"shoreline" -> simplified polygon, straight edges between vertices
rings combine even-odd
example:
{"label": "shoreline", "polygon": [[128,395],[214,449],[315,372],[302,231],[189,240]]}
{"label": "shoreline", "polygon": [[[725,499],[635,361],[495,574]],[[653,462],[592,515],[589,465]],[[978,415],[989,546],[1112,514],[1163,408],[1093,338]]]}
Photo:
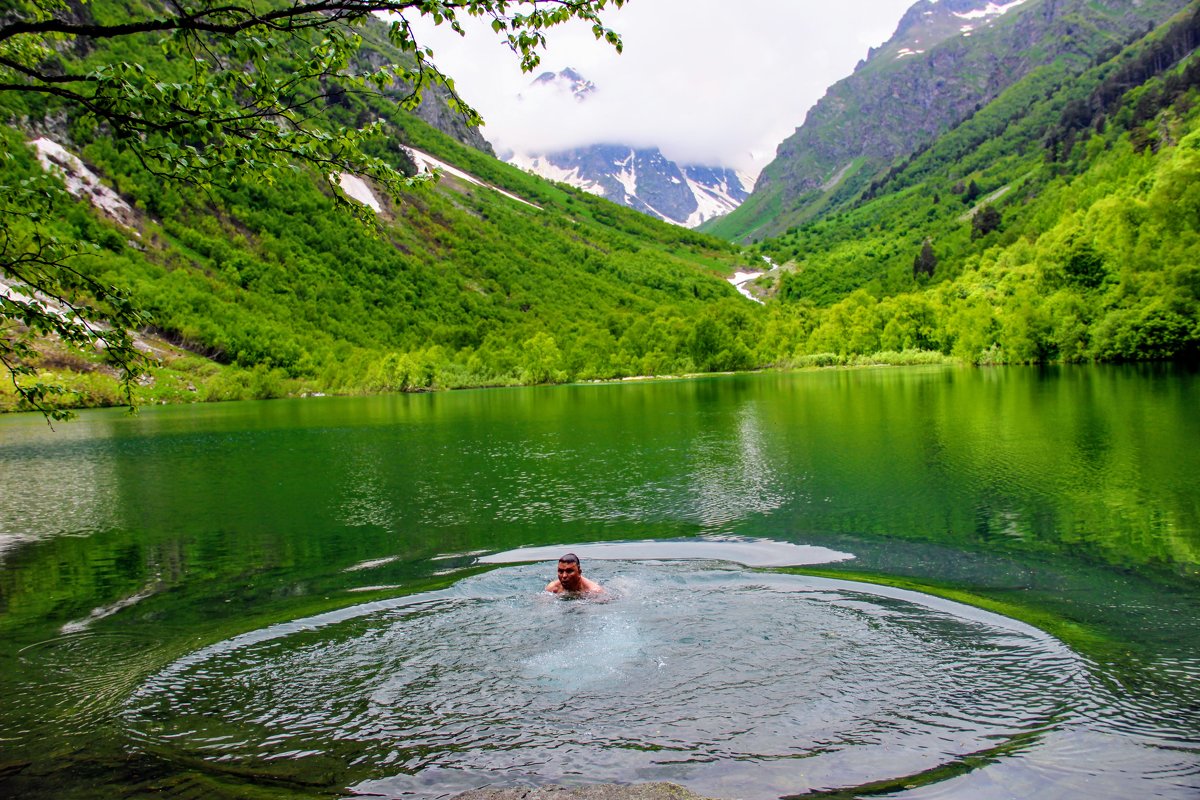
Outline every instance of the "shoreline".
{"label": "shoreline", "polygon": [[[569,386],[587,386],[679,381],[769,373],[802,372],[835,369],[852,370],[889,367],[928,366],[962,366],[963,362],[957,358],[927,351],[905,351],[901,353],[882,352],[866,356],[840,356],[836,354],[805,356],[790,364],[772,365],[750,370],[627,376],[576,380],[557,383],[497,383],[466,386],[423,387],[405,391],[378,391],[352,390],[342,392],[302,385],[288,391],[232,396],[214,396],[203,394],[194,385],[195,378],[185,378],[178,374],[167,375],[163,383],[173,382],[179,386],[162,389],[156,382],[142,383],[136,388],[134,402],[131,407],[118,393],[116,377],[100,371],[58,373],[46,371],[40,375],[40,380],[60,382],[65,388],[64,394],[87,398],[83,403],[53,403],[52,408],[74,412],[102,408],[138,408],[165,405],[188,405],[243,401],[337,397],[375,397],[410,394],[427,394],[458,391]],[[6,375],[0,377],[0,417],[28,413],[41,414],[37,409],[17,408],[15,394]]]}

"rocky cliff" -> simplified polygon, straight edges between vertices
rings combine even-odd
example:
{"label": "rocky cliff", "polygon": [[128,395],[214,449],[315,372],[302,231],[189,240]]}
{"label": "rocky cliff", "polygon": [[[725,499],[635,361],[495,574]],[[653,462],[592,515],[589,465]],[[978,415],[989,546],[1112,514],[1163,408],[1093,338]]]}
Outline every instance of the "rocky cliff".
{"label": "rocky cliff", "polygon": [[464,144],[492,156],[496,155],[491,144],[486,140],[478,127],[468,124],[463,115],[451,109],[447,101],[447,93],[440,86],[425,90],[420,104],[413,114],[436,129]]}

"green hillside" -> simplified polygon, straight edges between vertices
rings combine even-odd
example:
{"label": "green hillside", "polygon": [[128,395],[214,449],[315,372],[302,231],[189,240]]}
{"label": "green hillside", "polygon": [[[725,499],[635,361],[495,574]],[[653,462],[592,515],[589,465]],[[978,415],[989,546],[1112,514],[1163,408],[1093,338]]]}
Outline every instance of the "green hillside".
{"label": "green hillside", "polygon": [[[229,185],[191,186],[157,178],[103,131],[74,120],[54,131],[138,211],[133,228],[120,225],[79,200],[61,198],[52,212],[55,234],[63,240],[98,242],[99,250],[76,261],[90,277],[131,290],[133,302],[150,314],[147,343],[164,357],[140,391],[145,400],[276,396],[285,393],[378,391],[552,382],[749,367],[755,305],[739,296],[723,277],[745,262],[735,248],[721,241],[650,219],[582,192],[549,184],[449,138],[402,109],[395,99],[345,93],[321,111],[335,121],[381,120],[385,134],[369,145],[373,153],[403,170],[412,170],[401,144],[417,148],[523,200],[446,174],[435,188],[406,190],[393,202],[377,190],[384,208],[373,224],[362,224],[337,207],[339,197],[311,168],[257,174],[251,169]],[[115,383],[94,362],[46,341],[38,366],[78,389],[60,401],[82,405],[117,402]],[[3,183],[36,180],[42,171],[25,141],[44,126],[26,124],[27,132],[4,129]],[[172,69],[148,38],[85,54],[91,65],[135,60],[169,75]],[[54,117],[54,104],[6,95],[8,119]],[[367,47],[399,59],[380,34]],[[97,3],[97,13],[113,13],[113,7]]]}
{"label": "green hillside", "polygon": [[[52,207],[37,219],[18,214],[8,221],[6,248],[40,230],[41,241],[89,244],[71,263],[90,278],[129,290],[131,302],[149,315],[139,339],[155,360],[136,388],[141,403],[526,384],[775,367],[934,362],[1001,363],[1195,357],[1200,340],[1200,3],[1187,12],[1134,44],[1081,67],[1077,58],[1057,60],[1034,70],[951,130],[868,181],[832,189],[825,216],[743,250],[719,239],[668,225],[596,197],[528,175],[438,131],[401,108],[403,86],[384,96],[330,92],[315,118],[341,124],[379,123],[367,150],[402,171],[414,170],[403,145],[434,155],[487,185],[446,174],[435,187],[377,193],[382,211],[348,214],[338,184],[312,167],[246,169],[231,181],[186,183],[159,177],[102,127],[60,114],[54,101],[1,91],[1,187],[36,186],[47,179],[27,141],[44,134],[70,147],[132,206],[131,217],[118,223],[85,201],[50,192]],[[118,381],[98,357],[44,336],[23,362],[47,382],[71,389],[46,401],[66,406],[120,404]],[[168,75],[174,67],[150,38],[73,53],[91,66],[133,61]],[[779,266],[758,280],[765,307],[739,297],[723,276],[760,265],[764,256]],[[0,390],[0,409],[19,407],[7,381]],[[1,333],[11,339],[22,332],[10,316]],[[88,6],[119,17],[123,3]],[[384,38],[367,43],[390,57]]]}
{"label": "green hillside", "polygon": [[[199,370],[216,378],[210,396],[253,396],[291,391],[353,391],[465,386],[605,378],[749,364],[708,364],[709,354],[691,345],[698,319],[737,320],[748,305],[721,276],[740,263],[728,246],[622,209],[588,195],[552,187],[454,143],[411,118],[402,129],[426,149],[542,207],[534,208],[488,189],[445,177],[438,189],[413,192],[385,212],[377,232],[342,214],[314,176],[303,173],[266,185],[250,180],[205,196],[122,171],[120,154],[103,141],[83,149],[85,160],[100,167],[136,206],[146,209],[137,238],[78,202],[61,209],[60,235],[101,241],[105,249],[87,258],[87,270],[101,280],[129,288],[162,337],[234,370]],[[11,131],[4,142],[17,156],[7,170],[32,174],[40,168]]]}
{"label": "green hillside", "polygon": [[1200,60],[1200,5],[1195,4],[1171,24],[1078,75],[1064,63],[1038,69],[923,151],[899,162],[856,196],[846,198],[844,210],[761,243],[754,249],[782,266],[769,276],[780,305],[796,320],[797,358],[828,352],[842,357],[913,348],[936,351],[972,362],[1025,362],[1159,358],[1194,355],[1200,342]]}

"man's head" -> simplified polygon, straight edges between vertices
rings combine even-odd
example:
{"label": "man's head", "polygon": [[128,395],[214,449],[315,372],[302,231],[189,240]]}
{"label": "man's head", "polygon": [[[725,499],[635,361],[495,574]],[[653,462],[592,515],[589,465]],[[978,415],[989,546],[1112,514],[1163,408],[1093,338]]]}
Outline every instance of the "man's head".
{"label": "man's head", "polygon": [[571,552],[560,557],[557,566],[557,573],[559,582],[563,589],[569,591],[576,591],[582,586],[582,575],[580,562],[577,556]]}

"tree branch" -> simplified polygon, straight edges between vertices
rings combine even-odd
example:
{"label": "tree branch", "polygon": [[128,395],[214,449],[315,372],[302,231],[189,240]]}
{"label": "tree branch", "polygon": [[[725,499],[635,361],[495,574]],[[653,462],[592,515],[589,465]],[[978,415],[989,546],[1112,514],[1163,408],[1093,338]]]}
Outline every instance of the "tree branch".
{"label": "tree branch", "polygon": [[0,66],[6,67],[40,82],[49,84],[54,83],[94,82],[94,78],[89,76],[64,74],[60,75],[47,75],[7,58],[0,56]]}
{"label": "tree branch", "polygon": [[[103,25],[91,23],[76,23],[58,19],[13,22],[0,27],[0,41],[22,34],[60,34],[98,39],[113,38],[135,34],[180,30],[232,35],[260,25],[282,30],[328,24],[332,22],[362,17],[375,12],[401,12],[422,4],[416,0],[401,2],[374,2],[370,0],[334,0],[330,2],[303,3],[259,14],[249,5],[229,5],[203,9],[194,13],[113,25]],[[443,6],[453,9],[464,8],[472,3],[446,2]],[[222,17],[238,17],[238,21],[228,22],[214,21]]]}

